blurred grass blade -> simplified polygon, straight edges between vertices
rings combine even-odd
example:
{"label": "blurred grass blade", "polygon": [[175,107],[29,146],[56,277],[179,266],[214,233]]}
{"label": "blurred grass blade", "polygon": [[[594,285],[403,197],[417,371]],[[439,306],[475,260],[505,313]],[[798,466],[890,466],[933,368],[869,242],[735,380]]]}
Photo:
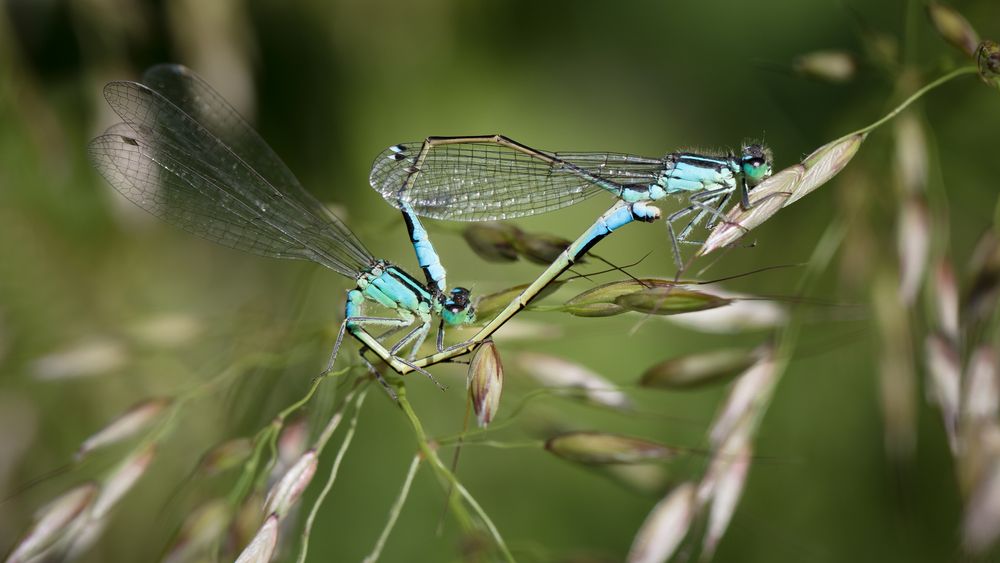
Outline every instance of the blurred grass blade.
{"label": "blurred grass blade", "polygon": [[679,454],[678,450],[656,442],[610,433],[581,431],[561,434],[546,440],[545,448],[550,452],[566,460],[586,465],[631,464],[672,459]]}
{"label": "blurred grass blade", "polygon": [[695,486],[691,483],[685,483],[678,486],[654,507],[642,525],[634,539],[627,558],[627,563],[663,563],[670,559],[687,534],[694,516]]}
{"label": "blurred grass blade", "polygon": [[695,312],[722,307],[731,303],[731,300],[702,291],[697,291],[674,287],[669,288],[657,287],[619,296],[615,300],[615,304],[628,310],[653,315],[671,315]]}
{"label": "blurred grass blade", "polygon": [[755,352],[745,349],[718,349],[707,352],[677,356],[659,363],[647,369],[642,376],[639,383],[641,387],[671,389],[689,389],[712,385],[728,380],[749,368],[756,360]]}
{"label": "blurred grass blade", "polygon": [[871,291],[871,296],[881,343],[878,362],[879,394],[884,428],[885,446],[890,455],[898,459],[911,457],[916,443],[917,419],[917,385],[910,332],[909,309],[902,300],[895,274],[888,271],[876,272]]}
{"label": "blurred grass blade", "polygon": [[155,398],[137,404],[133,406],[102,429],[85,440],[75,454],[75,459],[78,461],[91,452],[99,448],[126,440],[137,434],[154,422],[171,403],[171,398]]}
{"label": "blurred grass blade", "polygon": [[925,341],[926,361],[928,374],[930,379],[930,394],[933,402],[937,404],[941,412],[944,428],[953,454],[958,453],[958,435],[961,370],[959,354],[950,340],[937,335],[928,335]]}
{"label": "blurred grass blade", "polygon": [[931,22],[941,37],[970,57],[974,56],[979,39],[978,34],[968,21],[957,11],[940,3],[931,1],[927,6],[927,12]]}
{"label": "blurred grass blade", "polygon": [[523,353],[518,356],[518,364],[543,386],[555,389],[562,395],[581,399],[592,404],[625,411],[632,410],[634,406],[630,398],[611,381],[582,365],[553,356],[537,353]]}

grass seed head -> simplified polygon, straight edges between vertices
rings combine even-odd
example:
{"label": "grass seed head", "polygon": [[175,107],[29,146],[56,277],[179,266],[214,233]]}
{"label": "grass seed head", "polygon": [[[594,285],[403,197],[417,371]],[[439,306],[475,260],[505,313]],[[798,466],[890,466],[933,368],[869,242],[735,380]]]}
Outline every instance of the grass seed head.
{"label": "grass seed head", "polygon": [[485,260],[495,262],[510,262],[518,260],[518,251],[513,244],[521,230],[509,224],[496,222],[486,222],[484,223],[473,223],[463,229],[462,235],[466,242],[475,253]]}
{"label": "grass seed head", "polygon": [[581,317],[601,317],[612,316],[626,312],[627,308],[615,302],[619,297],[652,288],[672,288],[677,286],[674,281],[655,279],[627,280],[606,283],[583,292],[565,302],[562,307],[562,311]]}
{"label": "grass seed head", "polygon": [[987,84],[992,86],[1000,91],[1000,44],[994,41],[988,40],[984,40],[979,46],[976,52],[976,59],[980,78]]}
{"label": "grass seed head", "polygon": [[163,412],[171,403],[171,398],[156,398],[144,401],[134,405],[99,431],[85,440],[75,454],[75,459],[78,461],[91,452],[99,448],[124,441],[142,431],[158,419]]}
{"label": "grass seed head", "polygon": [[672,556],[687,534],[695,514],[695,485],[691,483],[684,483],[675,488],[652,509],[634,539],[627,558],[627,563],[663,563]]}
{"label": "grass seed head", "polygon": [[503,366],[497,348],[490,338],[477,348],[469,365],[468,374],[469,395],[478,425],[484,429],[494,418],[499,407],[503,386]]}
{"label": "grass seed head", "polygon": [[265,501],[264,513],[275,515],[282,519],[288,513],[308,486],[315,473],[318,463],[318,456],[315,450],[310,449],[303,454],[285,473],[271,489]]}
{"label": "grass seed head", "polygon": [[941,259],[934,269],[934,291],[938,329],[953,342],[957,342],[959,338],[959,290],[954,270],[949,260]]}
{"label": "grass seed head", "polygon": [[998,372],[997,354],[991,346],[984,345],[975,350],[970,357],[964,379],[964,386],[962,406],[962,420],[972,422],[996,420],[998,414],[998,404],[1000,404],[1000,372]]}
{"label": "grass seed head", "polygon": [[630,398],[608,379],[582,365],[553,356],[536,353],[523,353],[518,356],[518,364],[542,385],[553,389],[563,395],[578,398],[589,403],[618,410],[627,411],[634,409],[634,405]]}
{"label": "grass seed head", "polygon": [[932,2],[927,5],[927,12],[931,22],[941,37],[971,58],[974,54],[979,41],[978,34],[968,21],[958,12],[952,8],[936,2]]}
{"label": "grass seed head", "polygon": [[761,349],[759,359],[736,379],[719,413],[716,417],[709,432],[711,444],[717,448],[726,442],[732,434],[740,429],[744,421],[755,417],[766,406],[777,374],[773,346],[769,346]]}
{"label": "grass seed head", "polygon": [[899,215],[899,222],[897,226],[897,249],[900,265],[900,296],[907,305],[913,304],[922,286],[925,275],[931,242],[931,226],[930,219],[926,204],[921,196],[915,195],[905,200]]}
{"label": "grass seed head", "polygon": [[62,350],[44,356],[34,361],[31,366],[31,370],[35,378],[41,380],[56,380],[97,376],[120,369],[127,361],[127,353],[121,342],[108,338],[94,338]]}
{"label": "grass seed head", "polygon": [[644,387],[670,389],[691,389],[716,384],[734,377],[751,366],[756,359],[752,351],[744,349],[719,349],[706,352],[677,356],[659,363],[647,369],[641,377],[639,384]]}
{"label": "grass seed head", "polygon": [[566,460],[586,465],[632,464],[673,459],[679,454],[678,450],[656,442],[617,434],[581,431],[561,434],[553,437],[546,441],[545,448],[550,452]]}
{"label": "grass seed head", "polygon": [[232,511],[228,502],[222,499],[216,499],[199,506],[186,517],[172,546],[163,560],[164,563],[179,563],[198,560],[198,557],[210,554],[209,550],[216,542],[221,540],[232,519]]}
{"label": "grass seed head", "polygon": [[671,315],[695,312],[722,307],[731,303],[731,300],[702,291],[698,291],[675,287],[669,288],[656,287],[642,290],[620,296],[614,300],[616,304],[628,310],[653,315]]}
{"label": "grass seed head", "polygon": [[278,516],[273,514],[266,519],[250,542],[240,554],[236,560],[236,563],[268,563],[271,559],[276,549],[278,538]]}
{"label": "grass seed head", "polygon": [[64,538],[67,531],[73,528],[72,524],[84,515],[85,510],[90,507],[98,492],[98,486],[93,483],[87,483],[74,488],[58,497],[37,511],[32,526],[13,548],[6,560],[9,563],[19,563],[37,559],[58,541]]}
{"label": "grass seed head", "polygon": [[564,252],[571,242],[561,237],[543,233],[529,233],[519,232],[514,240],[514,247],[519,254],[529,261],[546,266],[553,262]]}
{"label": "grass seed head", "polygon": [[984,469],[972,488],[966,505],[962,528],[962,542],[964,550],[971,554],[979,554],[986,551],[995,544],[1000,534],[1000,456],[995,451],[993,456],[984,463]]}
{"label": "grass seed head", "polygon": [[855,76],[857,69],[857,62],[851,54],[842,51],[828,50],[826,51],[817,51],[799,56],[792,62],[792,67],[795,72],[805,77],[831,83],[844,83],[849,81]]}
{"label": "grass seed head", "polygon": [[739,205],[733,206],[723,221],[718,223],[698,252],[699,257],[718,249],[729,246],[748,232],[766,221],[785,205],[798,185],[806,170],[803,165],[797,164],[776,173],[756,186],[749,195],[752,207],[746,211]]}
{"label": "grass seed head", "polygon": [[925,132],[920,120],[913,112],[906,112],[898,117],[894,125],[895,151],[895,163],[896,175],[903,194],[912,194],[923,193],[926,189],[928,174],[928,152]]}
{"label": "grass seed head", "polygon": [[202,333],[203,329],[201,322],[195,316],[183,314],[163,314],[145,320],[131,327],[131,333],[144,344],[165,348],[172,348],[184,345],[194,340]]}
{"label": "grass seed head", "polygon": [[218,444],[203,454],[198,466],[198,472],[205,476],[214,476],[240,465],[250,456],[253,450],[252,440],[245,438],[237,438]]}
{"label": "grass seed head", "polygon": [[786,207],[823,185],[839,173],[855,156],[865,138],[866,134],[854,134],[844,138],[836,140],[821,147],[804,159],[802,163],[805,167],[805,172],[792,195],[784,205]]}
{"label": "grass seed head", "polygon": [[705,534],[702,544],[701,561],[707,561],[711,559],[733,516],[742,494],[751,463],[752,451],[749,442],[743,441],[735,448],[721,448],[709,471],[716,473],[711,477],[715,481]]}
{"label": "grass seed head", "polygon": [[154,459],[156,453],[155,446],[150,444],[132,455],[122,462],[109,477],[104,480],[100,493],[95,500],[91,513],[93,519],[103,519],[110,511],[128,492],[145,473]]}

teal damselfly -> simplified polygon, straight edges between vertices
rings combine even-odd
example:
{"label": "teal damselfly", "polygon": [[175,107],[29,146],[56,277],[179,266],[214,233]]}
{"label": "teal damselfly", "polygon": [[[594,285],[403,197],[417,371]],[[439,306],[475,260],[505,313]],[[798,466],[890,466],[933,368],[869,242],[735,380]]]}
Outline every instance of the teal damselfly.
{"label": "teal damselfly", "polygon": [[[458,137],[429,137],[424,141],[392,145],[375,158],[370,175],[370,184],[392,205],[429,218],[464,221],[486,221],[516,218],[556,210],[582,201],[599,193],[608,193],[626,203],[640,206],[636,216],[648,221],[658,218],[660,210],[646,204],[670,197],[687,197],[686,206],[666,217],[666,222],[678,270],[682,267],[679,243],[699,244],[688,240],[692,229],[709,218],[708,228],[721,219],[724,207],[734,192],[738,192],[740,205],[750,209],[749,191],[772,173],[771,152],[762,144],[748,144],[739,152],[722,155],[676,152],[657,158],[620,153],[596,152],[548,152],[532,148],[500,135]],[[692,214],[696,214],[679,233],[674,230],[674,223]]]}
{"label": "teal damselfly", "polygon": [[[428,334],[434,317],[439,317],[438,348],[442,348],[443,328],[473,323],[474,311],[467,288],[445,289],[445,272],[416,216],[406,217],[409,230],[428,283],[423,283],[387,261],[375,258],[345,224],[303,188],[289,169],[248,123],[216,92],[187,68],[177,65],[157,65],[143,75],[142,82],[112,81],[104,89],[105,98],[122,121],[89,143],[89,151],[93,163],[110,184],[135,205],[184,230],[222,245],[262,256],[312,261],[354,280],[356,287],[348,292],[345,314],[327,370],[331,369],[346,330],[400,373],[422,369],[396,353],[412,343],[411,360]],[[367,331],[365,327],[390,327],[390,334],[411,326],[411,330],[388,349]],[[365,306],[374,302],[392,311],[395,316],[378,317],[365,314]]]}

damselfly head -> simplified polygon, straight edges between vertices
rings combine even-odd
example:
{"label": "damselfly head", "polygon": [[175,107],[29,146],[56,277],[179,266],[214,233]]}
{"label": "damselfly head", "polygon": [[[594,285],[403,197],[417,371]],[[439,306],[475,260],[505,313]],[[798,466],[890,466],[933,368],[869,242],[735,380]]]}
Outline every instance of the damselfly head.
{"label": "damselfly head", "polygon": [[465,324],[472,324],[475,320],[475,309],[471,299],[469,290],[461,287],[456,287],[446,294],[442,294],[439,298],[442,306],[441,315],[446,324],[450,326],[457,326]]}
{"label": "damselfly head", "polygon": [[772,173],[772,154],[769,148],[761,144],[751,144],[743,146],[740,161],[741,171],[750,186],[754,186],[770,176]]}

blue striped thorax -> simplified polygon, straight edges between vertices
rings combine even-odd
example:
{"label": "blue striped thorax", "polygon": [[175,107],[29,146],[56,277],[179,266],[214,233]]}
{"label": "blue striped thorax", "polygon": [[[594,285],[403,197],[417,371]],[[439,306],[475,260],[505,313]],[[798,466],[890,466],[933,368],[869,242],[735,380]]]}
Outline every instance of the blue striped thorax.
{"label": "blue striped thorax", "polygon": [[650,199],[657,199],[652,192],[660,187],[666,195],[684,192],[698,192],[706,190],[727,189],[735,189],[740,178],[751,188],[771,174],[771,158],[770,151],[762,145],[752,144],[743,147],[740,155],[715,156],[693,153],[670,153],[664,159],[664,169],[656,184],[650,187]]}
{"label": "blue striped thorax", "polygon": [[405,272],[385,261],[379,260],[370,268],[358,276],[357,283],[358,287],[363,293],[367,297],[390,309],[403,309],[417,313],[429,314],[434,307],[432,295],[423,284]]}
{"label": "blue striped thorax", "polygon": [[446,293],[438,291],[436,287],[429,288],[404,271],[383,260],[374,262],[372,267],[358,275],[357,286],[365,297],[391,309],[401,309],[413,312],[419,315],[439,314],[447,326],[457,326],[475,322],[475,310],[470,297],[470,291],[465,288],[457,287]]}

